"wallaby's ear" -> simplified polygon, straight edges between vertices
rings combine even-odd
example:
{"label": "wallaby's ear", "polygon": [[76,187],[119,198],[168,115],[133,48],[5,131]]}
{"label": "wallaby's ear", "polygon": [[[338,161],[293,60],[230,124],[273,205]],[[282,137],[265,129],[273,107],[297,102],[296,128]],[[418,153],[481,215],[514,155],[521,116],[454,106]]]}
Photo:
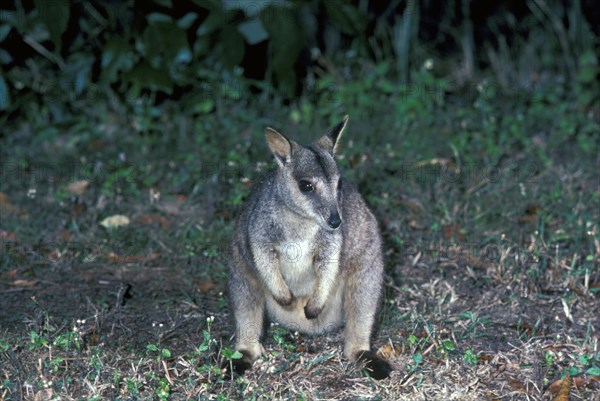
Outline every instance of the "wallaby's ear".
{"label": "wallaby's ear", "polygon": [[345,115],[341,121],[329,130],[327,134],[320,138],[317,142],[318,145],[327,150],[333,155],[337,152],[339,140],[345,128],[348,121],[349,116]]}
{"label": "wallaby's ear", "polygon": [[291,141],[287,139],[284,135],[273,129],[274,128],[267,127],[265,133],[267,143],[270,149],[274,155],[276,160],[279,165],[283,167],[283,165],[291,161],[292,151],[293,146]]}

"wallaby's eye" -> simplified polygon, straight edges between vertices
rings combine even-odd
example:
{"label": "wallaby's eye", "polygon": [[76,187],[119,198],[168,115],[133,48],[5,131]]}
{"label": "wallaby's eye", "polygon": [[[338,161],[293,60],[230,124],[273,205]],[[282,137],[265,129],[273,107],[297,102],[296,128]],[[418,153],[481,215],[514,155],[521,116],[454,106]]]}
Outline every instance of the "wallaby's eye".
{"label": "wallaby's eye", "polygon": [[310,182],[305,180],[301,180],[300,182],[299,180],[299,187],[300,191],[305,193],[314,191],[314,186]]}

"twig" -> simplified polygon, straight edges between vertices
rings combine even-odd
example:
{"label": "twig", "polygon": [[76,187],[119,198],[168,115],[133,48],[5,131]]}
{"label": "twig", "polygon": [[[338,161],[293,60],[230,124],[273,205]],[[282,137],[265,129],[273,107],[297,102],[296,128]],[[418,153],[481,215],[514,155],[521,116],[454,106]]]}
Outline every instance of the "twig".
{"label": "twig", "polygon": [[64,62],[61,57],[56,55],[52,53],[30,36],[25,34],[24,41],[40,54],[45,57],[52,62],[58,65],[61,70],[64,70],[66,66]]}

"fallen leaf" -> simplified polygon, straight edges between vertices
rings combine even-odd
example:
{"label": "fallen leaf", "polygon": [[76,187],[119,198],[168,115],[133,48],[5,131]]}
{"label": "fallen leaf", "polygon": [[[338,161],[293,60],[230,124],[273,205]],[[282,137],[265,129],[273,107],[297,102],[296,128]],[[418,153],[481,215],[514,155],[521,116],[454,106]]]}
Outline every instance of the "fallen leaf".
{"label": "fallen leaf", "polygon": [[108,144],[108,142],[104,140],[96,139],[98,140],[93,140],[88,143],[87,146],[88,150],[95,152],[102,150],[106,148]]}
{"label": "fallen leaf", "polygon": [[134,263],[143,261],[144,262],[151,261],[157,259],[160,255],[157,253],[151,253],[148,255],[141,255],[121,256],[111,251],[107,256],[112,261],[118,263]]}
{"label": "fallen leaf", "polygon": [[135,220],[139,223],[145,225],[150,225],[158,223],[161,227],[166,228],[172,227],[171,226],[171,222],[163,216],[156,214],[145,214],[140,216]]}
{"label": "fallen leaf", "polygon": [[508,379],[508,383],[511,388],[512,388],[516,391],[523,393],[527,393],[527,391],[526,387],[523,382],[517,379],[511,377],[511,378]]}
{"label": "fallen leaf", "polygon": [[489,391],[486,391],[486,397],[487,401],[500,401],[500,399],[496,394],[491,391],[487,390]]}
{"label": "fallen leaf", "polygon": [[231,215],[230,211],[226,210],[219,210],[215,212],[215,216],[220,217],[225,219],[229,219],[231,216]]}
{"label": "fallen leaf", "polygon": [[156,204],[157,209],[167,214],[178,215],[182,212],[181,206],[186,202],[186,197],[182,195],[178,195],[178,196],[174,198],[166,199],[162,200]]}
{"label": "fallen leaf", "polygon": [[558,393],[553,400],[554,401],[569,401],[569,397],[571,388],[571,381],[569,373],[567,371],[567,373],[563,379],[561,384]]}
{"label": "fallen leaf", "polygon": [[432,158],[434,159],[429,159],[417,162],[416,165],[417,168],[422,168],[431,165],[439,165],[446,168],[450,171],[456,173],[460,171],[457,165],[449,159],[443,158]]}
{"label": "fallen leaf", "polygon": [[12,269],[6,273],[0,275],[0,279],[7,279],[16,277],[17,271],[16,269]]}
{"label": "fallen leaf", "polygon": [[65,229],[62,229],[59,234],[60,238],[65,241],[69,241],[70,240],[72,236],[71,232]]}
{"label": "fallen leaf", "polygon": [[49,401],[52,399],[53,395],[53,390],[52,388],[48,388],[40,391],[35,394],[33,398],[34,401]]}
{"label": "fallen leaf", "polygon": [[563,310],[566,317],[571,323],[575,323],[574,322],[570,309],[570,307],[567,302],[564,298],[561,298],[561,301],[563,306]]}
{"label": "fallen leaf", "polygon": [[16,236],[13,232],[6,230],[0,230],[0,239],[2,239],[12,241],[17,241],[17,237]]}
{"label": "fallen leaf", "polygon": [[392,342],[387,342],[386,344],[381,347],[377,350],[377,354],[387,359],[395,357],[401,354],[402,352],[402,348],[400,345],[391,343]]}
{"label": "fallen leaf", "polygon": [[11,285],[21,287],[27,287],[36,285],[38,282],[38,280],[24,280],[18,279],[20,280],[15,280],[15,281],[11,283]]}
{"label": "fallen leaf", "polygon": [[48,260],[53,263],[55,263],[59,261],[63,255],[57,250],[56,250],[49,252],[47,255]]}
{"label": "fallen leaf", "polygon": [[[600,376],[581,375],[570,379],[571,387],[582,388],[593,388],[598,383],[600,383]],[[559,393],[563,385],[564,379],[559,379],[552,383],[547,389],[550,393],[555,394]]]}
{"label": "fallen leaf", "polygon": [[100,225],[108,229],[110,229],[129,225],[130,221],[128,217],[123,215],[115,215],[108,217],[101,221]]}
{"label": "fallen leaf", "polygon": [[528,205],[523,215],[518,218],[518,222],[521,223],[537,223],[539,220],[539,215],[538,213],[540,209],[539,205],[535,204],[531,204],[529,205]]}
{"label": "fallen leaf", "polygon": [[71,182],[71,183],[67,185],[67,192],[68,192],[73,195],[83,195],[90,183],[90,181],[86,180],[79,180],[77,181]]}
{"label": "fallen leaf", "polygon": [[422,215],[422,214],[426,213],[426,209],[423,205],[418,199],[409,197],[404,195],[400,195],[400,201],[403,206],[412,214],[416,216]]}
{"label": "fallen leaf", "polygon": [[408,222],[408,226],[413,229],[418,230],[423,230],[425,227],[426,226],[422,224],[417,221],[418,220],[413,219]]}
{"label": "fallen leaf", "polygon": [[465,237],[465,236],[461,231],[460,227],[456,225],[444,225],[442,228],[442,233],[445,239],[448,240],[456,240],[460,242],[464,241]]}
{"label": "fallen leaf", "polygon": [[16,207],[10,203],[9,199],[7,195],[1,192],[0,193],[0,214],[8,214],[12,213],[16,211]]}
{"label": "fallen leaf", "polygon": [[197,288],[201,291],[205,293],[210,291],[214,289],[216,287],[215,284],[210,281],[205,281],[205,282],[197,284]]}
{"label": "fallen leaf", "polygon": [[79,198],[75,198],[73,202],[71,204],[71,209],[70,216],[73,218],[80,216],[86,212],[87,208],[87,204]]}
{"label": "fallen leaf", "polygon": [[95,346],[99,344],[100,342],[100,338],[98,334],[94,331],[88,336],[84,336],[83,338],[87,345],[90,346]]}
{"label": "fallen leaf", "polygon": [[519,322],[518,324],[514,324],[510,326],[510,327],[514,329],[520,334],[524,333],[530,336],[532,335],[534,330],[533,329],[529,324],[528,322]]}

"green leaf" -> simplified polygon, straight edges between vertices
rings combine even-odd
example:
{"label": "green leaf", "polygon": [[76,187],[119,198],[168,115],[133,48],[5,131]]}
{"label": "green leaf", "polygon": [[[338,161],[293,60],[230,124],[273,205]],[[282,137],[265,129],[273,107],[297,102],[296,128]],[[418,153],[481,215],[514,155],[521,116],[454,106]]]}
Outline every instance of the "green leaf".
{"label": "green leaf", "polygon": [[220,47],[219,52],[219,56],[225,67],[230,69],[240,64],[244,55],[244,38],[233,26],[227,25],[220,31],[219,40]]}
{"label": "green leaf", "polygon": [[4,24],[0,25],[0,42],[2,42],[8,35],[11,29],[11,26],[7,24]]}
{"label": "green leaf", "polygon": [[10,106],[10,95],[8,86],[3,76],[1,74],[0,76],[0,110],[7,110]]}
{"label": "green leaf", "polygon": [[161,350],[161,353],[164,358],[170,358],[171,356],[171,352],[167,349],[165,348]]}
{"label": "green leaf", "polygon": [[240,352],[236,350],[233,354],[231,354],[230,358],[233,359],[241,359],[243,356],[244,355]]}
{"label": "green leaf", "polygon": [[149,63],[155,68],[162,67],[169,68],[172,63],[186,63],[192,60],[192,56],[187,39],[186,32],[180,28],[175,23],[159,21],[151,23],[144,32],[143,37],[143,52],[147,57]]}
{"label": "green leaf", "polygon": [[148,89],[154,91],[162,91],[168,94],[171,94],[173,89],[173,82],[170,77],[168,72],[161,69],[154,68],[146,63],[142,62],[129,71],[125,72],[123,76],[123,80],[132,86],[129,96],[137,97],[142,89]]}
{"label": "green leaf", "polygon": [[449,340],[444,340],[442,343],[443,347],[447,350],[449,351],[453,351],[455,350],[455,346],[453,342]]}
{"label": "green leaf", "polygon": [[156,352],[157,350],[158,352],[158,347],[154,344],[151,344],[147,345],[147,350]]}
{"label": "green leaf", "polygon": [[111,37],[106,43],[103,49],[101,58],[102,74],[102,79],[110,83],[117,81],[119,77],[118,74],[122,71],[127,71],[134,67],[135,59],[135,54],[128,42],[124,39],[117,37]]}
{"label": "green leaf", "polygon": [[361,13],[358,8],[344,0],[328,0],[323,2],[328,17],[341,31],[347,34],[352,35],[363,32],[366,25],[366,16]]}
{"label": "green leaf", "polygon": [[155,3],[169,9],[173,7],[172,0],[154,0]]}
{"label": "green leaf", "polygon": [[224,347],[222,350],[222,352],[226,359],[230,359],[228,360],[235,359],[240,359],[244,356],[238,351],[233,351],[228,348]]}
{"label": "green leaf", "polygon": [[592,367],[587,370],[586,370],[585,374],[595,376],[600,376],[600,367],[594,366],[596,367]]}
{"label": "green leaf", "polygon": [[157,12],[147,14],[146,18],[147,20],[150,24],[158,22],[163,22],[170,23],[173,21],[172,17],[166,14],[161,13]]}
{"label": "green leaf", "polygon": [[220,29],[228,23],[225,14],[220,10],[215,10],[208,15],[202,22],[198,28],[196,32],[196,36],[201,36],[208,35]]}
{"label": "green leaf", "polygon": [[269,6],[261,15],[260,19],[269,35],[269,56],[270,68],[276,79],[278,85],[287,89],[288,95],[292,95],[296,82],[296,76],[293,68],[305,44],[305,39],[303,30],[299,22],[298,17],[294,10],[288,7],[281,7]]}
{"label": "green leaf", "polygon": [[177,22],[178,27],[184,30],[188,30],[198,17],[198,14],[194,12],[189,12],[180,18]]}
{"label": "green leaf", "polygon": [[67,27],[70,13],[69,0],[33,0],[38,13],[38,18],[47,28],[52,41],[55,45],[57,50],[60,51],[62,46],[61,37]]}
{"label": "green leaf", "polygon": [[423,357],[421,353],[417,353],[412,356],[413,361],[417,364],[419,364],[423,363]]}
{"label": "green leaf", "polygon": [[238,25],[238,29],[239,31],[250,45],[254,45],[268,39],[269,36],[267,32],[264,28],[259,19],[254,19],[249,21],[243,22]]}

